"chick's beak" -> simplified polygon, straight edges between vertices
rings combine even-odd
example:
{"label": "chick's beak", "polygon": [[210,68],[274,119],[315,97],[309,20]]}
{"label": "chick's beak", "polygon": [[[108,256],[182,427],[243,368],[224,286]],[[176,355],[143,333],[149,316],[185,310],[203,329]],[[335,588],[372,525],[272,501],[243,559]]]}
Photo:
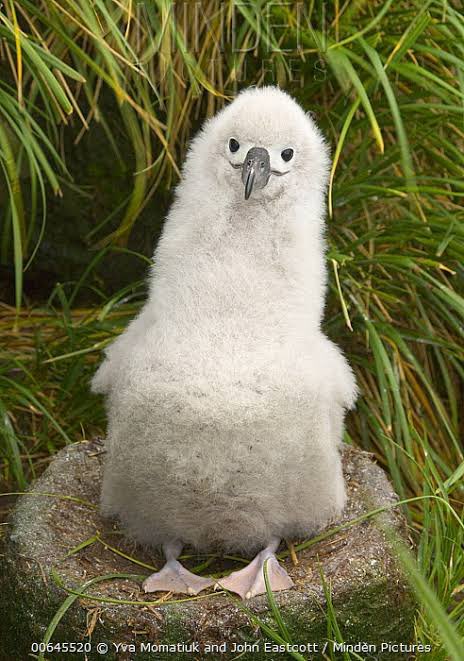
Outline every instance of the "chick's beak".
{"label": "chick's beak", "polygon": [[242,181],[245,187],[245,199],[248,200],[253,189],[262,189],[267,185],[271,172],[269,152],[266,149],[258,147],[253,147],[248,152],[245,158],[242,168]]}

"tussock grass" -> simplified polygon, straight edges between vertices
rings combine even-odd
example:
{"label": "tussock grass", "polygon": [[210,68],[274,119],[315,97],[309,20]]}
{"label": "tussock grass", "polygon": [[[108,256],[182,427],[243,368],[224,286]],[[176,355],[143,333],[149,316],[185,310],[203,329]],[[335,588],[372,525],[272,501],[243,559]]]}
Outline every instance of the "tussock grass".
{"label": "tussock grass", "polygon": [[[73,305],[81,286],[92,279],[95,252],[82,278],[56,287],[48,303],[34,309],[22,308],[23,275],[47,230],[47,199],[60,192],[69,176],[60,146],[60,134],[72,123],[83,128],[77,139],[97,120],[106,128],[109,148],[116,146],[101,104],[103,91],[113,94],[133,150],[134,186],[127,203],[115,212],[119,227],[108,237],[105,223],[91,236],[97,247],[123,246],[140,213],[156,193],[175,183],[186,141],[202,116],[213,114],[237,86],[276,80],[295,94],[306,109],[314,111],[334,150],[328,209],[329,265],[332,277],[325,329],[345,350],[356,372],[362,395],[348,422],[346,440],[371,451],[386,469],[405,505],[420,578],[415,579],[423,604],[417,615],[417,639],[434,644],[433,659],[446,659],[452,641],[446,621],[464,635],[464,561],[462,528],[464,461],[463,435],[464,319],[463,279],[464,247],[463,175],[464,163],[464,18],[458,2],[440,1],[305,3],[302,15],[295,2],[272,6],[269,22],[263,22],[268,3],[205,2],[199,22],[194,22],[194,4],[157,0],[149,5],[118,0],[87,2],[72,0],[7,0],[0,11],[1,66],[6,75],[0,77],[0,151],[3,215],[0,249],[2,260],[15,268],[16,307],[0,306],[0,443],[4,479],[22,489],[61,444],[104,431],[102,403],[89,395],[88,382],[102,349],[135,314],[144,292],[139,282],[109,298],[99,288],[94,308],[76,309]],[[297,48],[298,74],[304,77],[304,87],[298,87],[286,48]],[[435,619],[428,584],[442,607]],[[273,70],[268,76],[259,64],[268,59]],[[225,32],[225,47],[218,39]]]}

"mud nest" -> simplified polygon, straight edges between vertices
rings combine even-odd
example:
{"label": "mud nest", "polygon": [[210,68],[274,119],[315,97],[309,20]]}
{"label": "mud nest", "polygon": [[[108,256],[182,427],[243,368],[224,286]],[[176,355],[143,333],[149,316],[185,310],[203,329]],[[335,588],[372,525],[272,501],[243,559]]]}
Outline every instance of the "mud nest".
{"label": "mud nest", "polygon": [[[243,652],[241,659],[284,659],[290,657],[272,647],[273,643],[255,618],[278,631],[266,594],[244,603],[222,592],[206,592],[193,599],[171,594],[145,595],[140,588],[143,579],[162,564],[162,556],[125,538],[116,525],[101,518],[98,511],[104,443],[98,439],[69,446],[60,451],[26,496],[20,497],[3,539],[0,560],[0,659],[21,661],[37,648],[31,646],[49,638],[56,645],[63,641],[78,643],[76,653],[60,651],[59,646],[44,659],[82,659],[85,650],[88,659],[231,659]],[[395,504],[398,500],[384,473],[369,454],[347,445],[342,458],[349,500],[342,519],[304,548],[299,547],[309,540],[293,540],[297,557],[283,545],[280,556],[296,587],[274,596],[294,645],[318,645],[319,653],[328,637],[324,586],[329,591],[340,629],[346,643],[363,642],[375,646],[378,659],[398,658],[387,650],[380,652],[382,643],[408,642],[412,637],[414,612],[412,597],[399,568],[398,561],[385,538],[385,525],[405,536],[405,523]],[[242,561],[228,557],[197,555],[185,549],[184,565],[205,575],[222,575],[240,567]],[[378,508],[387,508],[383,513],[349,523]],[[96,650],[99,643],[109,646],[105,656]],[[52,630],[50,624],[57,612],[61,617]]]}

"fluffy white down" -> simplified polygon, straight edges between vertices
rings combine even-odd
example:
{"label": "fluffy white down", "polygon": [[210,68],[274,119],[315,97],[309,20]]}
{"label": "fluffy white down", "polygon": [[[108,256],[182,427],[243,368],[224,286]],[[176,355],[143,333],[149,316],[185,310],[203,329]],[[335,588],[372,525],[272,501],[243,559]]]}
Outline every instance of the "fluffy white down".
{"label": "fluffy white down", "polygon": [[[108,432],[102,495],[102,512],[119,518],[129,534],[141,542],[154,545],[176,538],[198,549],[218,549],[251,553],[264,546],[272,536],[293,537],[312,534],[343,510],[345,495],[339,452],[345,410],[353,405],[357,393],[353,374],[341,352],[320,330],[326,287],[324,224],[324,199],[329,163],[328,150],[314,122],[289,95],[274,87],[247,90],[205,125],[192,143],[154,259],[148,300],[139,315],[110,347],[92,382],[93,391],[107,394]],[[290,170],[285,176],[271,176],[268,185],[245,201],[239,170],[230,167],[232,162],[242,162],[249,147],[262,146],[270,151],[272,168]],[[236,155],[228,151],[228,138],[235,137],[242,147]],[[279,155],[284,148],[295,149],[291,163],[284,163]]]}

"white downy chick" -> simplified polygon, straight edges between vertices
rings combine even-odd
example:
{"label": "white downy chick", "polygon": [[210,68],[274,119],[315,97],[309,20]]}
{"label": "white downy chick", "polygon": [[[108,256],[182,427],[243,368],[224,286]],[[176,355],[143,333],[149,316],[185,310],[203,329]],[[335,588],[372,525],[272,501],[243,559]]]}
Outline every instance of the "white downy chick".
{"label": "white downy chick", "polygon": [[320,332],[326,288],[324,201],[329,165],[328,149],[312,118],[287,94],[275,87],[249,88],[207,123],[191,143],[179,185],[154,256],[148,300],[137,318],[106,351],[106,357],[92,381],[93,390],[107,394],[108,427],[107,450],[102,489],[102,510],[106,515],[118,517],[128,533],[144,545],[163,545],[167,559],[164,569],[144,581],[145,591],[166,590],[196,593],[213,582],[189,573],[176,559],[185,543],[198,550],[254,553],[264,548],[248,566],[221,581],[221,586],[247,597],[264,592],[263,563],[267,559],[272,589],[288,589],[293,583],[273,555],[281,538],[306,537],[315,533],[342,512],[345,497],[340,455],[345,410],[353,406],[357,389],[353,374],[340,350]]}

